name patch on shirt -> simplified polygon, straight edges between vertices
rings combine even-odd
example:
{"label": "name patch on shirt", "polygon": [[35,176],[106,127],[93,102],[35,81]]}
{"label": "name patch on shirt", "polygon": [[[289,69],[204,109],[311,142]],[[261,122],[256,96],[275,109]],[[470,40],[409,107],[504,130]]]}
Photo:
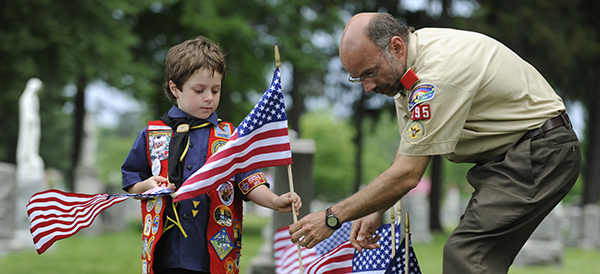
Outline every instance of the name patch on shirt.
{"label": "name patch on shirt", "polygon": [[432,84],[420,84],[414,88],[414,90],[408,99],[408,107],[410,112],[417,105],[422,103],[433,99],[435,95],[436,89],[434,85]]}

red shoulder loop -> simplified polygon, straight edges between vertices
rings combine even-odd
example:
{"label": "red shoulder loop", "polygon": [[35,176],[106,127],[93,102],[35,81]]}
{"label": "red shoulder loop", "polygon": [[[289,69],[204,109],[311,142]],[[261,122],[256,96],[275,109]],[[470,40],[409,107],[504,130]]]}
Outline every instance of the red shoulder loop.
{"label": "red shoulder loop", "polygon": [[402,78],[401,81],[401,82],[406,89],[409,90],[419,78],[417,76],[412,69],[409,69]]}

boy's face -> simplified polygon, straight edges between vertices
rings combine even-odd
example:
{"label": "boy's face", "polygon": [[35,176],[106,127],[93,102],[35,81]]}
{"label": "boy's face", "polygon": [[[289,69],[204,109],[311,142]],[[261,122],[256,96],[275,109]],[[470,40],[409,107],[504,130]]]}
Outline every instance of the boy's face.
{"label": "boy's face", "polygon": [[188,115],[201,119],[206,119],[215,111],[219,103],[221,87],[222,75],[216,71],[212,77],[210,77],[211,71],[206,69],[202,69],[195,72],[183,85],[182,90],[179,90],[173,82],[169,80],[169,86],[171,91],[176,98],[178,107]]}

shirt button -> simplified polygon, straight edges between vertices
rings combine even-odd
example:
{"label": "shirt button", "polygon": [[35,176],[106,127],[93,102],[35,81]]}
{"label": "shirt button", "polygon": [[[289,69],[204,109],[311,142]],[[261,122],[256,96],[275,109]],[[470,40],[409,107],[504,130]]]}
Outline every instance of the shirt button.
{"label": "shirt button", "polygon": [[189,143],[189,147],[192,148],[194,147],[194,144],[193,143]]}
{"label": "shirt button", "polygon": [[187,220],[188,217],[187,214],[184,213],[182,216],[183,219],[186,220]]}
{"label": "shirt button", "polygon": [[193,166],[192,165],[188,165],[187,168],[188,170],[192,170]]}

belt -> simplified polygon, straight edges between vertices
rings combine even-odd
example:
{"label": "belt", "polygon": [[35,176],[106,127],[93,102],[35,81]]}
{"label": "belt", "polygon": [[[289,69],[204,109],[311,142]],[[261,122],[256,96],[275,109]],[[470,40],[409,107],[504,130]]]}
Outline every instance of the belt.
{"label": "belt", "polygon": [[570,119],[566,113],[563,113],[558,116],[550,119],[545,122],[540,128],[530,130],[517,142],[519,143],[523,141],[537,136],[541,134],[542,133],[549,131],[553,129],[561,126],[565,126],[570,127],[571,125]]}

